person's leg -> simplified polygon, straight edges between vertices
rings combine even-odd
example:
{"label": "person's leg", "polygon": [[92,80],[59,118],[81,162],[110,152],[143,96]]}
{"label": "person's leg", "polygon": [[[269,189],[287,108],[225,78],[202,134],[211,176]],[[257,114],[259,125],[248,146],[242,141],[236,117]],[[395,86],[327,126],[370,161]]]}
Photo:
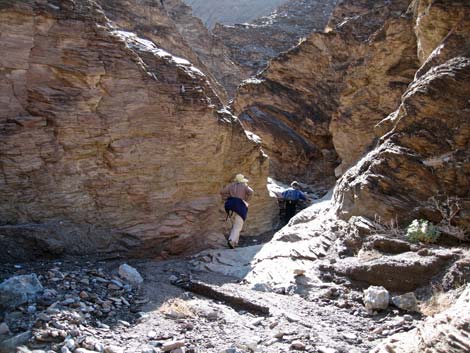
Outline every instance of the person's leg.
{"label": "person's leg", "polygon": [[232,221],[233,225],[230,233],[229,240],[232,245],[235,246],[238,244],[240,233],[243,227],[244,222],[242,218],[237,214],[234,212],[232,217]]}
{"label": "person's leg", "polygon": [[295,215],[296,211],[296,202],[291,201],[287,201],[289,202],[286,202],[286,220],[287,222]]}

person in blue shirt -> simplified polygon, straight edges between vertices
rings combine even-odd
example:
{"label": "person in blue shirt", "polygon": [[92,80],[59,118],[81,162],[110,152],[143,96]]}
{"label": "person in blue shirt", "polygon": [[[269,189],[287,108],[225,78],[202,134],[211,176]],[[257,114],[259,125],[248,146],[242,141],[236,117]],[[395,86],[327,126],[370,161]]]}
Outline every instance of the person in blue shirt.
{"label": "person in blue shirt", "polygon": [[291,182],[291,187],[282,192],[282,197],[285,202],[285,219],[287,223],[296,213],[297,205],[300,200],[307,200],[303,192],[299,190],[301,185],[296,181]]}

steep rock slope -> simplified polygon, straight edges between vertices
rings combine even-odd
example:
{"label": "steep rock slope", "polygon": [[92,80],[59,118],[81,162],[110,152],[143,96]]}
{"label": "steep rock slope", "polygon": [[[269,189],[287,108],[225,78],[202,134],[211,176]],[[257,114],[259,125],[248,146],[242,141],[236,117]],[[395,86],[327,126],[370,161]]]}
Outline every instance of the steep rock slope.
{"label": "steep rock slope", "polygon": [[150,41],[119,29],[105,17],[101,7],[89,0],[61,1],[45,1],[2,2],[0,10],[0,45],[8,55],[0,56],[0,224],[0,239],[3,249],[2,258],[8,260],[9,250],[24,251],[25,256],[37,256],[42,250],[48,253],[125,253],[129,255],[156,255],[165,252],[175,254],[194,251],[223,242],[222,225],[223,214],[218,190],[239,171],[249,176],[256,194],[251,206],[247,232],[260,232],[270,229],[275,210],[265,188],[268,162],[257,144],[249,139],[239,124],[231,115],[215,110],[219,103],[205,76],[187,61],[169,54]]}
{"label": "steep rock slope", "polygon": [[[186,15],[187,11],[180,0],[167,0],[166,4],[159,1],[147,0],[143,1],[129,0],[100,0],[98,1],[108,18],[112,20],[115,25],[121,29],[133,32],[152,41],[157,45],[176,55],[186,59],[198,67],[205,73],[218,96],[225,103],[227,99],[227,94],[222,82],[218,79],[228,74],[224,71],[227,65],[227,60],[222,48],[217,52],[213,50],[214,56],[221,54],[215,60],[222,63],[215,69],[212,62],[206,62],[207,55],[203,54],[193,38],[197,36],[200,41],[207,45],[207,49],[215,46],[220,47],[209,33],[196,19]],[[236,68],[229,65],[231,71],[236,72]],[[192,31],[183,30],[182,26]],[[216,72],[222,73],[216,76]]]}
{"label": "steep rock slope", "polygon": [[194,15],[202,19],[207,28],[212,29],[216,23],[228,24],[232,24],[248,22],[257,18],[267,15],[278,6],[288,1],[289,0],[184,0],[186,4],[192,7]]}
{"label": "steep rock slope", "polygon": [[[470,78],[470,5],[451,1],[435,2],[413,1],[413,15],[417,22],[415,28],[421,55],[430,54],[416,75],[415,79],[403,96],[399,108],[385,119],[376,129],[381,133],[385,133],[378,146],[365,157],[341,179],[336,189],[339,216],[346,218],[359,214],[372,218],[377,217],[388,222],[395,219],[405,224],[416,218],[426,218],[445,225],[450,235],[456,236],[462,240],[467,240],[470,227],[470,195],[468,186],[470,182],[470,140],[469,101],[470,87],[468,83]],[[430,53],[431,41],[436,48]],[[467,235],[457,229],[467,229]],[[447,34],[442,28],[448,28]]]}
{"label": "steep rock slope", "polygon": [[[412,18],[404,16],[409,1],[377,2],[364,15],[347,18],[333,30],[327,33],[314,33],[295,48],[271,61],[269,67],[254,80],[249,81],[241,87],[233,104],[235,112],[239,115],[246,127],[262,137],[265,148],[273,160],[273,174],[283,179],[300,178],[310,182],[327,181],[332,185],[337,165],[336,175],[340,175],[359,158],[372,143],[376,137],[372,126],[380,121],[396,108],[407,85],[412,80],[418,64]],[[348,0],[341,3],[340,8],[356,2],[356,0]]]}
{"label": "steep rock slope", "polygon": [[296,45],[301,39],[316,30],[323,31],[337,0],[290,0],[276,9],[268,16],[262,17],[249,23],[237,24],[231,26],[217,24],[212,32],[223,41],[226,46],[230,48],[232,59],[247,70],[253,75],[266,67],[268,61],[272,58]]}

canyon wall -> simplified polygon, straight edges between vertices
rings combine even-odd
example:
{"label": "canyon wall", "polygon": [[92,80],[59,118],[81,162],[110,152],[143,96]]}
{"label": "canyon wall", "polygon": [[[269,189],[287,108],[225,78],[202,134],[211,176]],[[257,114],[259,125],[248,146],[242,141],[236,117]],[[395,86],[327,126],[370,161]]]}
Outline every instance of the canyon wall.
{"label": "canyon wall", "polygon": [[[361,16],[347,17],[335,28],[326,33],[313,33],[295,48],[272,60],[268,68],[254,79],[243,85],[234,101],[234,109],[248,129],[252,130],[263,138],[264,147],[272,158],[273,174],[282,179],[299,178],[309,182],[327,181],[331,186],[334,182],[335,172],[339,176],[357,161],[376,138],[373,127],[395,109],[419,65],[416,53],[416,41],[413,31],[413,19],[405,15],[408,5],[408,1],[395,1],[390,4],[378,1]],[[356,1],[350,0],[337,5],[341,8]]]}
{"label": "canyon wall", "polygon": [[294,46],[313,31],[323,31],[334,7],[338,0],[289,0],[277,8],[268,16],[264,16],[247,23],[228,25],[217,24],[212,31],[230,50],[232,60],[249,72],[250,75],[254,75],[266,67],[269,60]]}
{"label": "canyon wall", "polygon": [[415,218],[424,218],[446,225],[450,234],[466,241],[470,227],[470,125],[469,115],[470,107],[468,98],[470,93],[470,5],[452,1],[433,2],[415,0],[410,8],[410,14],[415,21],[414,32],[416,36],[421,67],[417,72],[414,80],[403,95],[399,107],[376,127],[377,135],[383,135],[375,148],[341,178],[335,194],[338,206],[338,214],[345,219],[358,214],[372,218],[378,217],[385,222],[396,220],[405,225]]}
{"label": "canyon wall", "polygon": [[[189,62],[170,54],[155,44],[158,33],[146,39],[118,27],[123,19],[116,15],[117,22],[108,21],[114,17],[105,10],[115,2],[103,7],[92,1],[3,1],[0,6],[0,45],[7,54],[0,57],[0,241],[4,249],[1,260],[11,259],[18,250],[33,258],[44,252],[51,255],[104,253],[110,255],[143,256],[187,253],[224,243],[223,232],[224,213],[218,190],[237,173],[246,173],[255,191],[246,232],[253,234],[270,229],[277,209],[267,193],[268,161],[258,143],[249,138],[235,118],[217,107],[221,105],[206,76]],[[150,18],[143,15],[144,26]]]}

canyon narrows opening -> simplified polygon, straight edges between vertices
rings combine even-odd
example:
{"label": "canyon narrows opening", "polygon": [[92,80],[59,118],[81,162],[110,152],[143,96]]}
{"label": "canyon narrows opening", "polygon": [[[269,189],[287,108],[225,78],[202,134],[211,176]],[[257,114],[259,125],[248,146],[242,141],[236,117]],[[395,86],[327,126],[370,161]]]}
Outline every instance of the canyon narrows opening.
{"label": "canyon narrows opening", "polygon": [[[470,100],[470,2],[449,0],[0,0],[0,247],[0,353],[147,353],[164,352],[181,353],[304,352],[319,353],[462,353],[470,351]],[[239,244],[233,249],[226,246],[230,227],[219,190],[235,179],[245,181],[254,190]],[[285,217],[286,190],[293,180],[306,197],[293,218]]]}

